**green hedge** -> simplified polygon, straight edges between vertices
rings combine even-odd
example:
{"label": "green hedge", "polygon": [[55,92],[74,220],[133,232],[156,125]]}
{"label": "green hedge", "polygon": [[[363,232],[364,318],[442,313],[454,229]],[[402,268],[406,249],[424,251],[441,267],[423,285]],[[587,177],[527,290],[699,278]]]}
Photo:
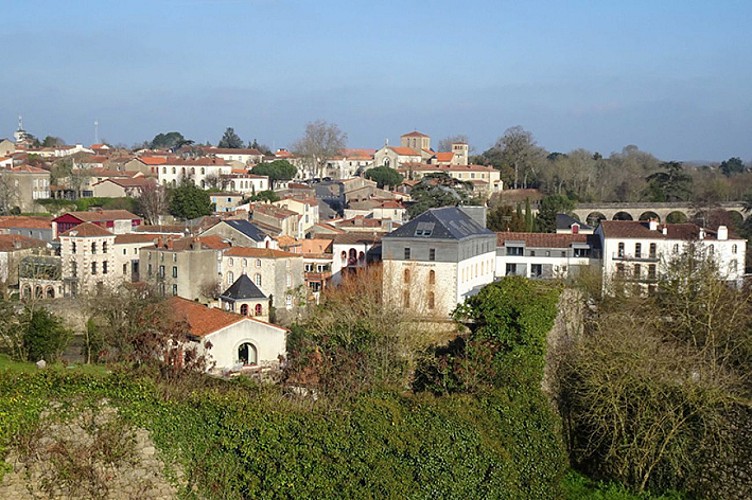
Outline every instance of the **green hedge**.
{"label": "green hedge", "polygon": [[345,407],[287,399],[276,387],[262,387],[249,384],[219,382],[191,390],[172,391],[169,398],[153,381],[117,374],[96,376],[52,370],[38,373],[0,373],[0,453],[20,434],[32,427],[41,409],[51,401],[109,399],[127,420],[150,431],[156,444],[168,458],[183,465],[199,496],[211,498],[362,498],[385,497],[428,498],[546,498],[558,496],[565,460],[557,435],[549,429],[557,428],[546,400],[496,389],[484,395],[457,395],[437,397],[429,394],[411,395],[380,393],[364,394]]}

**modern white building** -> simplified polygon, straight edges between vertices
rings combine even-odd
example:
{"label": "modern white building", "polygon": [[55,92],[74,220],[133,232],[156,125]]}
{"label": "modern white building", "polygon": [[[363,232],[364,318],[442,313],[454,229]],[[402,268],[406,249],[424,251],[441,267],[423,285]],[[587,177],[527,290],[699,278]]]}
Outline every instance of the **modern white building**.
{"label": "modern white building", "polygon": [[553,279],[565,279],[575,276],[580,269],[592,266],[599,267],[601,263],[600,240],[594,235],[511,232],[498,232],[497,237],[496,262],[496,276],[500,277],[517,275],[530,278]]}
{"label": "modern white building", "polygon": [[690,223],[678,224],[660,224],[656,221],[602,221],[594,233],[600,240],[603,258],[602,266],[605,286],[609,287],[619,283],[627,283],[638,284],[650,290],[665,271],[671,260],[687,250],[691,243],[697,246],[697,250],[717,263],[722,279],[741,286],[745,268],[746,239],[730,236],[727,226],[719,226],[716,232]]}

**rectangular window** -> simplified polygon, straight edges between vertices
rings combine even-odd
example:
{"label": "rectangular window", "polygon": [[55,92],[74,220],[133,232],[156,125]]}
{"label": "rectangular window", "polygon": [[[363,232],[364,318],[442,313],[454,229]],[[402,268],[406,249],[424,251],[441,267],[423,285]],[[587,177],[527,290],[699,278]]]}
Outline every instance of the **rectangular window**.
{"label": "rectangular window", "polygon": [[519,246],[509,246],[506,248],[507,254],[507,255],[512,256],[522,256],[524,252],[524,251],[523,247]]}
{"label": "rectangular window", "polygon": [[639,279],[641,275],[641,265],[639,264],[635,264],[633,270],[633,274],[634,278]]}
{"label": "rectangular window", "polygon": [[97,262],[92,262],[91,265],[91,273],[92,275],[96,275],[97,273]]}
{"label": "rectangular window", "polygon": [[409,248],[405,248],[404,251],[404,258],[405,260],[409,260],[411,257],[411,249]]}
{"label": "rectangular window", "polygon": [[429,250],[429,261],[435,261],[436,259],[436,250],[432,248],[430,249]]}
{"label": "rectangular window", "polygon": [[127,264],[123,264],[122,269],[122,274],[125,275],[127,274],[127,270],[128,264],[126,263]]}
{"label": "rectangular window", "polygon": [[152,265],[150,262],[147,267],[147,273],[148,277],[151,277],[153,273]]}
{"label": "rectangular window", "polygon": [[574,257],[589,257],[592,251],[588,248],[574,248]]}
{"label": "rectangular window", "polygon": [[651,264],[648,268],[648,278],[651,279],[655,279],[656,277],[656,266],[655,264]]}
{"label": "rectangular window", "polygon": [[641,256],[641,243],[635,243],[635,256],[636,258],[640,258]]}
{"label": "rectangular window", "polygon": [[540,278],[542,275],[542,265],[540,264],[532,264],[531,267],[531,277],[536,278]]}
{"label": "rectangular window", "polygon": [[165,267],[164,265],[160,265],[159,267],[159,271],[158,275],[160,278],[164,278],[165,276]]}
{"label": "rectangular window", "polygon": [[178,289],[177,284],[173,284],[172,287],[172,294],[173,296],[177,296],[178,293]]}
{"label": "rectangular window", "polygon": [[649,249],[650,254],[650,258],[655,258],[657,253],[657,247],[655,243],[651,243]]}
{"label": "rectangular window", "polygon": [[108,272],[108,263],[109,262],[105,261],[103,262],[102,263],[102,274],[107,274]]}
{"label": "rectangular window", "polygon": [[516,275],[517,268],[517,264],[506,264],[506,274],[507,276],[511,276]]}
{"label": "rectangular window", "polygon": [[404,292],[403,290],[403,307],[405,308],[409,308],[410,306],[410,294],[409,290],[405,290]]}
{"label": "rectangular window", "polygon": [[178,268],[174,266],[173,265],[172,272],[172,276],[173,278],[177,278],[178,276]]}

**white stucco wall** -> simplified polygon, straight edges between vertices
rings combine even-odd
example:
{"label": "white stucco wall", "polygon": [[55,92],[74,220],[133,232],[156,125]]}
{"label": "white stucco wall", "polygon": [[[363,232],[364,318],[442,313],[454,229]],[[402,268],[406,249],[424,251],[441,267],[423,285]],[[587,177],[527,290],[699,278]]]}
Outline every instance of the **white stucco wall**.
{"label": "white stucco wall", "polygon": [[[227,370],[239,367],[238,356],[238,349],[242,344],[247,342],[253,344],[256,348],[258,359],[258,365],[263,366],[275,365],[278,361],[280,355],[286,357],[286,330],[280,327],[268,324],[248,318],[244,319],[207,336],[202,339],[199,348],[199,353],[208,355],[209,367],[215,370]],[[207,341],[211,343],[211,348],[207,350],[206,345]]]}

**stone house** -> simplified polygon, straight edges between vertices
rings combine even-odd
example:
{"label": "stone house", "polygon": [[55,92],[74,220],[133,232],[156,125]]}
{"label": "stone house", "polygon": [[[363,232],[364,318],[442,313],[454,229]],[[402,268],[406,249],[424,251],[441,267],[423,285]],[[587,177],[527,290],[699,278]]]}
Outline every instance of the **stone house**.
{"label": "stone house", "polygon": [[231,246],[219,236],[189,236],[176,239],[158,238],[156,244],[139,249],[139,269],[141,279],[155,286],[163,296],[176,296],[205,303],[212,302],[221,291],[221,270],[222,252]]}
{"label": "stone house", "polygon": [[86,222],[78,225],[59,235],[64,292],[65,296],[75,296],[81,294],[93,293],[104,287],[110,288],[119,281],[115,264],[115,255],[114,246],[116,234],[92,223]]}
{"label": "stone house", "polygon": [[202,232],[199,236],[210,236],[214,235],[219,236],[228,241],[233,246],[238,246],[260,248],[276,248],[277,242],[267,234],[254,224],[247,220],[241,219],[225,219]]}
{"label": "stone house", "polygon": [[15,195],[8,205],[12,207],[18,207],[21,212],[44,212],[43,207],[37,203],[37,200],[50,198],[50,172],[44,169],[27,165],[23,165],[16,167],[12,167],[4,169],[0,169],[0,181],[7,183],[10,187]]}
{"label": "stone house", "polygon": [[224,251],[220,263],[220,270],[223,287],[232,285],[238,277],[245,273],[264,295],[271,298],[273,307],[280,309],[291,309],[295,304],[295,299],[304,286],[304,266],[302,254],[296,254],[274,249],[239,247],[235,246]]}
{"label": "stone house", "polygon": [[485,228],[485,207],[444,207],[429,210],[382,238],[382,250],[384,301],[388,304],[424,316],[447,320],[456,306],[494,280],[496,245],[496,234]]}
{"label": "stone house", "polygon": [[262,321],[269,321],[269,299],[251,280],[246,274],[241,274],[230,287],[225,290],[219,297],[222,309],[245,316],[251,316]]}

